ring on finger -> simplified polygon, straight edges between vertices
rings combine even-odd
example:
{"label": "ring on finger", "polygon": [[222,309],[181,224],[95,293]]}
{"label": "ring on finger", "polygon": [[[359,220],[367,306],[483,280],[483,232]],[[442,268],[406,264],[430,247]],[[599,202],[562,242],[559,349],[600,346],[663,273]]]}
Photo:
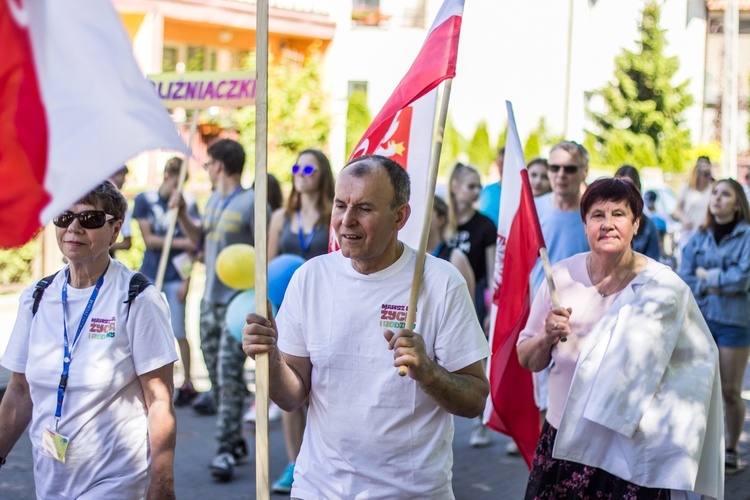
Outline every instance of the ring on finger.
{"label": "ring on finger", "polygon": [[555,322],[553,325],[553,330],[557,330],[558,328],[558,322]]}

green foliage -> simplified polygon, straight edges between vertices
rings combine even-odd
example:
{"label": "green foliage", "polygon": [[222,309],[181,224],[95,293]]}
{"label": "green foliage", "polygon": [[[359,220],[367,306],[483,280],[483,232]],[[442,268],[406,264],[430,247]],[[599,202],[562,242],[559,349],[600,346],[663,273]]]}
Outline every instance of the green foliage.
{"label": "green foliage", "polygon": [[345,158],[348,159],[362,136],[369,126],[372,120],[370,112],[367,103],[367,95],[365,91],[361,90],[356,90],[351,93],[348,102],[346,124],[346,145]]}
{"label": "green foliage", "polygon": [[446,120],[445,128],[441,153],[438,172],[439,177],[448,179],[452,168],[460,155],[465,152],[466,139],[462,137],[460,133],[456,130],[449,115]]}
{"label": "green foliage", "polygon": [[722,159],[722,152],[721,143],[717,141],[712,141],[707,143],[700,143],[694,146],[692,150],[686,155],[689,159],[694,160],[701,156],[706,156],[716,163],[720,163]]}
{"label": "green foliage", "polygon": [[[330,129],[329,117],[326,111],[326,96],[321,85],[321,63],[318,56],[310,55],[300,64],[289,62],[274,64],[269,61],[268,76],[268,147],[267,158],[268,172],[274,174],[281,183],[291,180],[289,168],[294,162],[299,151],[308,148],[324,148]],[[247,166],[254,166],[255,144],[255,107],[249,106],[237,111],[235,115],[236,126],[248,157]]]}
{"label": "green foliage", "polygon": [[553,134],[548,128],[544,117],[540,117],[537,127],[531,131],[524,146],[524,154],[527,162],[546,153],[555,144],[563,140],[562,136]]}
{"label": "green foliage", "polygon": [[524,145],[524,157],[527,162],[533,158],[537,157],[541,155],[541,140],[537,131],[532,131],[529,135]]}
{"label": "green foliage", "polygon": [[507,137],[508,126],[506,121],[506,123],[502,131],[498,137],[498,139],[495,148],[495,154],[501,148],[505,146],[506,145]]}
{"label": "green foliage", "polygon": [[38,238],[34,238],[23,246],[17,248],[6,250],[0,249],[0,285],[24,284],[29,282],[32,278],[31,267],[31,263],[39,251],[41,246]]}
{"label": "green foliage", "polygon": [[687,91],[689,79],[673,86],[671,82],[679,67],[678,57],[666,57],[663,53],[666,46],[665,31],[659,27],[660,7],[654,0],[650,0],[645,6],[639,28],[640,38],[637,51],[624,50],[615,60],[614,80],[593,94],[603,99],[605,112],[588,111],[598,130],[592,133],[607,164],[616,166],[622,160],[634,163],[638,166],[659,166],[668,171],[682,171],[685,164],[685,154],[690,148],[689,131],[685,128],[683,113],[695,101]]}
{"label": "green foliage", "polygon": [[469,162],[475,167],[484,175],[488,174],[490,164],[495,159],[496,153],[490,145],[486,121],[480,121],[469,143],[468,150]]}
{"label": "green foliage", "polygon": [[135,270],[140,269],[145,251],[145,243],[143,239],[137,222],[135,219],[131,219],[131,248],[127,250],[116,250],[115,255],[116,259],[123,263],[129,268]]}

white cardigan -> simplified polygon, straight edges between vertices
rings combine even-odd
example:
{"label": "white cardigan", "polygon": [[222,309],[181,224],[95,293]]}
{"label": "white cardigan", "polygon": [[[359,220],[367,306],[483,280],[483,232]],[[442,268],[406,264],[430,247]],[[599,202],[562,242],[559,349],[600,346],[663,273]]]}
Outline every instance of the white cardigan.
{"label": "white cardigan", "polygon": [[724,438],[722,404],[718,362],[718,350],[689,288],[672,270],[650,259],[647,267],[622,292],[582,345],[554,448],[553,457],[597,467],[641,486],[679,490],[692,492],[722,500],[724,488]]}

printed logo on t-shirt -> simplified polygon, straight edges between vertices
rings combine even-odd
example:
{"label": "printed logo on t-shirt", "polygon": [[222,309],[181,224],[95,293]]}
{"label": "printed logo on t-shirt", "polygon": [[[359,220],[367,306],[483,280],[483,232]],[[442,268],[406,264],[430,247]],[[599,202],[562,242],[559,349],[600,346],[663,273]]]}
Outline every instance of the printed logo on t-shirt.
{"label": "printed logo on t-shirt", "polygon": [[116,331],[115,317],[110,318],[92,318],[90,325],[90,329],[88,339],[101,340],[115,337]]}
{"label": "printed logo on t-shirt", "polygon": [[404,305],[382,304],[381,309],[381,319],[379,324],[381,327],[392,328],[398,328],[403,329],[406,325],[405,321],[407,316],[408,306]]}
{"label": "printed logo on t-shirt", "polygon": [[457,232],[451,242],[451,246],[458,249],[467,254],[471,251],[470,233],[466,230],[462,230]]}

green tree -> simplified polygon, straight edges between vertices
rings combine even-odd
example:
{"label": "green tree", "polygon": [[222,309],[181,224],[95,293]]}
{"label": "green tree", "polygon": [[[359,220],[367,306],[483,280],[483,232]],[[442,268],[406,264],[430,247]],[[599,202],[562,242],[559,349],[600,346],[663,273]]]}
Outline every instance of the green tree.
{"label": "green tree", "polygon": [[683,112],[695,102],[687,90],[689,79],[674,86],[671,82],[679,67],[678,57],[665,57],[664,52],[666,45],[665,30],[659,27],[660,7],[654,0],[649,0],[644,9],[639,27],[640,38],[635,51],[625,50],[615,58],[614,80],[593,93],[603,101],[604,108],[602,112],[589,110],[589,114],[598,129],[593,134],[607,165],[615,165],[625,162],[643,166],[660,166],[667,171],[682,171],[685,165],[686,154],[691,148],[689,133],[685,126]]}
{"label": "green tree", "polygon": [[[505,146],[507,137],[508,126],[506,121],[506,123],[503,129],[498,137],[495,148],[495,154],[501,148]],[[493,159],[494,161],[494,156]]]}
{"label": "green tree", "polygon": [[473,135],[469,143],[468,150],[469,162],[479,170],[483,175],[487,175],[489,170],[489,166],[495,158],[495,151],[491,148],[488,133],[486,121],[479,122]]}
{"label": "green tree", "polygon": [[24,284],[30,281],[32,277],[31,272],[31,265],[33,260],[39,252],[40,246],[40,238],[34,238],[24,245],[13,249],[0,249],[0,285]]}
{"label": "green tree", "polygon": [[541,139],[540,134],[538,130],[532,130],[524,145],[524,156],[526,161],[528,162],[532,159],[541,155]]}
{"label": "green tree", "polygon": [[367,103],[367,93],[363,90],[355,90],[350,95],[348,101],[346,124],[346,145],[345,158],[348,159],[351,154],[364,133],[372,121],[371,115]]}
{"label": "green tree", "polygon": [[[284,183],[291,180],[290,167],[294,162],[299,151],[306,148],[324,148],[330,130],[328,114],[325,110],[327,96],[321,87],[321,63],[318,56],[310,55],[300,64],[289,61],[274,64],[269,60],[268,77],[268,146],[267,159],[268,171]],[[255,110],[253,106],[248,106],[236,111],[235,119],[240,141],[246,150],[248,167],[254,165],[255,143]]]}
{"label": "green tree", "polygon": [[438,176],[442,178],[447,178],[450,174],[452,168],[460,155],[465,152],[466,146],[466,140],[458,131],[454,126],[450,116],[447,116],[446,121],[438,172]]}

